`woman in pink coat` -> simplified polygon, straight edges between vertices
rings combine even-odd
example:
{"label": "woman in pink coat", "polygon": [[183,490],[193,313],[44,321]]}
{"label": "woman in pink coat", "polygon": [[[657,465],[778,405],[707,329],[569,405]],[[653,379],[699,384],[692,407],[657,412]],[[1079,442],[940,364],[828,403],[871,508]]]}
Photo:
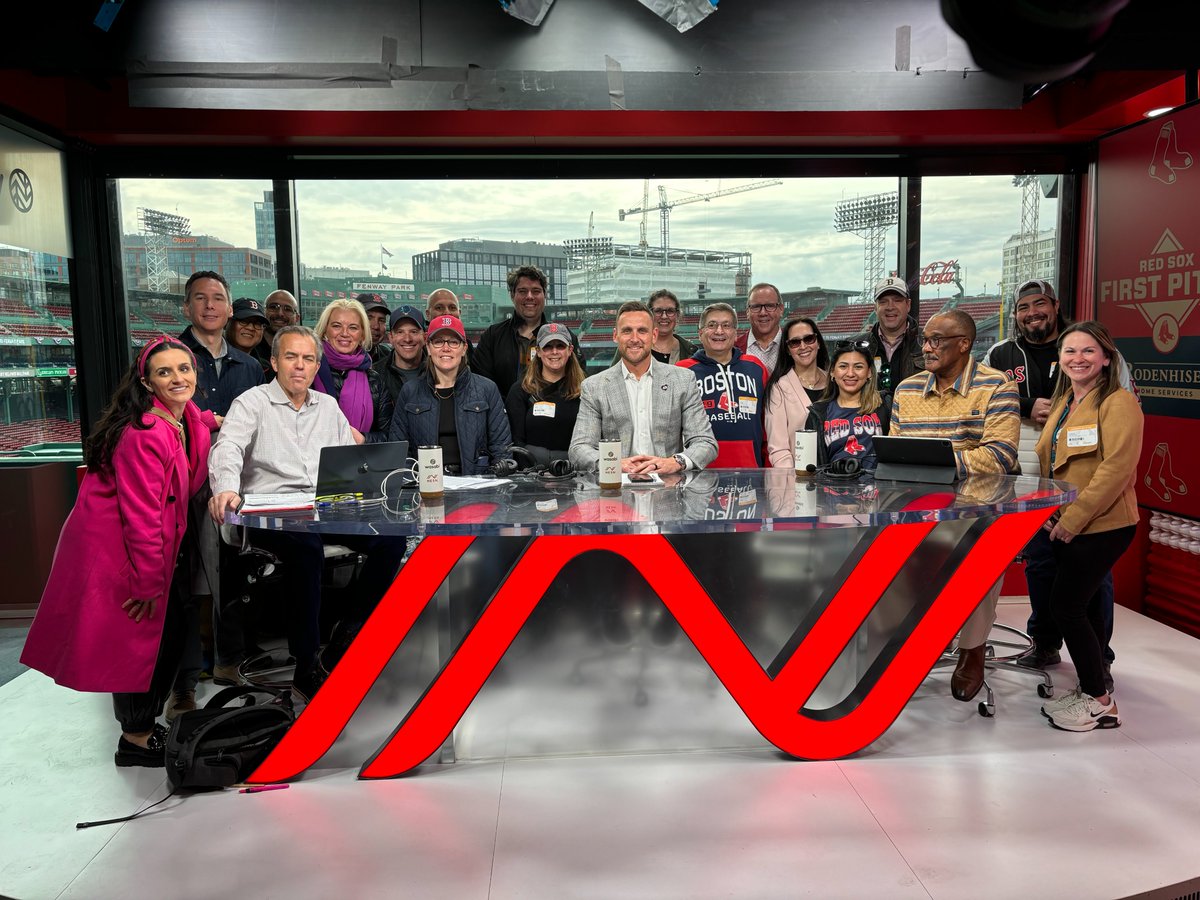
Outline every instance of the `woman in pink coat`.
{"label": "woman in pink coat", "polygon": [[115,714],[122,728],[115,759],[118,766],[163,766],[165,729],[154,722],[169,693],[182,652],[181,610],[187,589],[188,565],[182,562],[189,498],[205,483],[213,417],[190,402],[196,387],[195,361],[190,349],[164,336],[148,344],[122,381],[86,445],[87,470],[75,505],[63,527],[48,581],[20,660],[76,691],[113,692]]}

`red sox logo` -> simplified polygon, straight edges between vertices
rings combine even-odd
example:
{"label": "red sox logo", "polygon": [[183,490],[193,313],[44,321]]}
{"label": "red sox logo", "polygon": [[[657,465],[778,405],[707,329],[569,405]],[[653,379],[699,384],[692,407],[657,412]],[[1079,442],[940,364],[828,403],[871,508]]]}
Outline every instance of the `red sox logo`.
{"label": "red sox logo", "polygon": [[[1054,510],[1047,508],[1001,516],[983,531],[884,670],[849,712],[833,718],[806,714],[804,704],[935,522],[892,525],[884,528],[784,663],[768,673],[756,660],[665,537],[658,535],[546,536],[535,538],[441,671],[384,745],[363,765],[360,778],[396,777],[412,770],[438,751],[564,565],[579,554],[603,550],[626,558],[640,571],[758,731],[777,747],[796,758],[829,759],[851,754],[873,742],[889,727],[984,593]],[[333,673],[279,744],[248,781],[263,783],[293,778],[315,763],[333,744],[402,641],[474,538],[438,535],[422,541]]]}

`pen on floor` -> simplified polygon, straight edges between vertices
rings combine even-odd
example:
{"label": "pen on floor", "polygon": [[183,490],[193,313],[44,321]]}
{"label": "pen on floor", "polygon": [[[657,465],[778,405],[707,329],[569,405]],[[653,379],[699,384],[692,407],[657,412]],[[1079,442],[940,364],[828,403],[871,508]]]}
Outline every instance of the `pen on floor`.
{"label": "pen on floor", "polygon": [[265,785],[256,785],[240,789],[238,793],[246,794],[286,789],[291,786],[288,784],[269,784]]}

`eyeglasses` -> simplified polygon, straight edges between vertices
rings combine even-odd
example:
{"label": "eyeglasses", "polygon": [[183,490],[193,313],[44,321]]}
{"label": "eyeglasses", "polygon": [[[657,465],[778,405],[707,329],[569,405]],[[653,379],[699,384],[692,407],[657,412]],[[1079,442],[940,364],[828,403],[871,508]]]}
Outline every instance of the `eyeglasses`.
{"label": "eyeglasses", "polygon": [[736,323],[726,322],[709,322],[704,325],[704,329],[708,331],[736,331]]}
{"label": "eyeglasses", "polygon": [[781,304],[777,303],[772,303],[768,304],[755,304],[748,306],[748,311],[752,313],[767,312],[773,311],[779,308]]}
{"label": "eyeglasses", "polygon": [[268,303],[265,307],[267,311],[274,312],[281,312],[285,311],[292,314],[296,313],[295,308],[290,305],[278,303]]}
{"label": "eyeglasses", "polygon": [[[839,352],[852,351],[860,351],[866,354],[870,349],[870,341],[861,337],[860,339],[846,340],[839,341],[835,346],[835,351]],[[937,345],[933,345],[935,349]]]}
{"label": "eyeglasses", "polygon": [[430,345],[436,348],[441,348],[446,347],[454,349],[460,347],[463,343],[459,338],[453,337],[440,337],[429,340]]}
{"label": "eyeglasses", "polygon": [[677,310],[670,308],[659,308],[650,310],[655,318],[675,318],[678,314]]}
{"label": "eyeglasses", "polygon": [[818,342],[817,334],[807,334],[799,337],[787,339],[787,348],[794,350],[799,348],[803,345],[812,345]]}
{"label": "eyeglasses", "polygon": [[937,350],[944,341],[963,338],[967,336],[962,334],[955,335],[921,335],[921,342],[922,346],[928,344],[933,350]]}

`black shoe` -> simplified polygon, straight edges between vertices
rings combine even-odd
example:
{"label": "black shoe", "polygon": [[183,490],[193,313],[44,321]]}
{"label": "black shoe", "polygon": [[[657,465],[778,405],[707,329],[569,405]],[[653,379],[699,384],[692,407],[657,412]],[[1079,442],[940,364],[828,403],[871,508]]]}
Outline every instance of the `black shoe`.
{"label": "black shoe", "polygon": [[325,680],[326,675],[319,663],[315,662],[304,673],[298,669],[293,681],[292,688],[293,694],[298,696],[302,704],[309,704]]}
{"label": "black shoe", "polygon": [[125,739],[123,735],[119,738],[117,750],[115,754],[115,764],[119,767],[165,767],[165,747],[167,730],[162,726],[156,723],[147,742],[148,746],[144,748]]}
{"label": "black shoe", "polygon": [[1061,662],[1060,652],[1056,649],[1035,644],[1031,650],[1016,659],[1016,664],[1026,668],[1042,670],[1051,665],[1055,665]]}
{"label": "black shoe", "polygon": [[356,638],[364,623],[342,620],[335,625],[330,641],[318,654],[318,665],[322,675],[326,676],[333,671],[337,664]]}

